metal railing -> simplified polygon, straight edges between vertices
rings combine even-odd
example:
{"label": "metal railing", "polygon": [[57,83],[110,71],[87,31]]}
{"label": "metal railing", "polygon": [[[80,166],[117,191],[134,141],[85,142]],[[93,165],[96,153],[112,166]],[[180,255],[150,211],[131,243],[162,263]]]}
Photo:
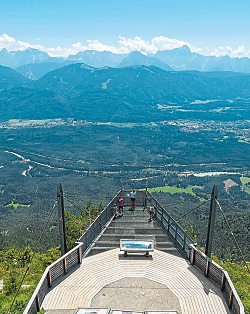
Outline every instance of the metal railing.
{"label": "metal railing", "polygon": [[82,263],[82,243],[79,243],[76,247],[71,250],[64,255],[49,266],[46,269],[33,294],[27,306],[23,313],[26,314],[34,314],[40,311],[43,300],[45,296],[48,291],[53,285],[58,278],[66,274],[72,267]]}
{"label": "metal railing", "polygon": [[82,243],[83,254],[85,254],[90,247],[91,245],[100,234],[107,224],[111,219],[113,214],[112,209],[115,205],[116,207],[118,197],[122,192],[123,191],[119,191],[116,195],[103,210],[88,228],[83,235],[79,238],[78,243]]}
{"label": "metal railing", "polygon": [[154,217],[155,219],[166,233],[170,236],[183,255],[187,258],[189,258],[190,252],[190,244],[193,244],[193,242],[186,232],[170,215],[156,199],[147,191],[145,193],[146,200],[145,204],[151,203],[149,205],[154,207]]}
{"label": "metal railing", "polygon": [[232,311],[233,313],[238,314],[244,314],[244,308],[240,299],[227,272],[210,258],[200,251],[192,244],[190,246],[191,250],[189,259],[191,264],[195,266],[204,273],[205,276],[213,281],[223,292],[224,297],[226,302],[228,306]]}

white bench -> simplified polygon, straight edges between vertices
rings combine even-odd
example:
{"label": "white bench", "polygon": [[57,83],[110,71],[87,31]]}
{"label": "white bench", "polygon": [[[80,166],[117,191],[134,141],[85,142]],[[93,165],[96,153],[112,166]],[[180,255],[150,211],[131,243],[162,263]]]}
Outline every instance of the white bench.
{"label": "white bench", "polygon": [[124,256],[127,256],[128,253],[139,253],[144,252],[146,256],[149,256],[149,252],[153,252],[154,250],[154,241],[152,240],[143,240],[125,239],[121,239],[120,242],[120,251],[124,251]]}

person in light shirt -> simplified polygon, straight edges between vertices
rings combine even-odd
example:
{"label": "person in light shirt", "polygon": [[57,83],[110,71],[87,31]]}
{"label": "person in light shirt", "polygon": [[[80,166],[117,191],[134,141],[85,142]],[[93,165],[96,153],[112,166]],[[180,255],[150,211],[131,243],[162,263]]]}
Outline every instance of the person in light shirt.
{"label": "person in light shirt", "polygon": [[137,191],[133,190],[130,192],[131,204],[131,210],[134,210],[135,208],[135,204],[136,192]]}

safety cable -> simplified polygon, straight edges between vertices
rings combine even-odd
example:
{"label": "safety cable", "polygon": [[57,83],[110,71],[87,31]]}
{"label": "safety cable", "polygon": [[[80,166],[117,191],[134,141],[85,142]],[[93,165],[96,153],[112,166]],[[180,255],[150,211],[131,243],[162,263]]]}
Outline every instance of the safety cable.
{"label": "safety cable", "polygon": [[75,205],[71,200],[69,200],[65,195],[64,193],[63,195],[65,199],[66,200],[72,205],[80,211],[82,211],[82,210],[79,206]]}
{"label": "safety cable", "polygon": [[[76,195],[66,193],[64,192],[63,194],[65,199],[70,202],[72,203],[72,205],[79,209],[79,207],[70,201],[71,200],[67,198],[76,198],[76,196],[78,200],[84,203],[84,204],[88,202],[88,200],[82,198],[75,194]],[[114,198],[112,197],[108,196],[110,197],[106,197],[105,200],[110,201]]]}
{"label": "safety cable", "polygon": [[208,202],[208,200],[205,201],[201,203],[197,206],[193,208],[177,219],[177,223],[178,222],[188,215],[189,214],[193,212],[204,204]]}
{"label": "safety cable", "polygon": [[249,273],[250,273],[250,270],[247,263],[244,255],[240,246],[239,245],[237,240],[234,234],[227,218],[220,204],[216,198],[215,200],[216,202],[221,211],[223,217],[230,232],[232,237],[233,237],[235,243],[237,248],[239,251],[241,255],[243,261]]}
{"label": "safety cable", "polygon": [[33,250],[33,253],[30,259],[28,264],[21,281],[19,286],[14,296],[8,311],[8,313],[12,314],[11,313],[12,309],[15,303],[17,297],[19,293],[23,283],[30,268],[31,263],[36,253],[36,248],[37,250],[38,245],[41,241],[49,225],[52,214],[56,206],[58,198],[57,198],[53,205],[49,214],[47,218],[47,222],[39,238],[38,239],[37,244]]}

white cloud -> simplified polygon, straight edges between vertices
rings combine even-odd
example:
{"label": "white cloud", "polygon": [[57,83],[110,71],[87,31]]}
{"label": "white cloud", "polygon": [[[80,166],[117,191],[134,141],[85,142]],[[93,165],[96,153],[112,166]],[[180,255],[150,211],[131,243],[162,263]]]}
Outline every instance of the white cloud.
{"label": "white cloud", "polygon": [[42,45],[32,44],[19,40],[7,34],[2,34],[0,37],[0,49],[5,48],[10,51],[24,50],[28,48],[38,49],[45,52],[54,57],[67,57],[68,55],[75,54],[81,51],[89,50],[104,51],[109,51],[115,53],[128,53],[132,51],[139,51],[145,54],[153,54],[160,50],[169,50],[186,45],[190,48],[191,51],[206,55],[215,56],[223,56],[228,55],[231,57],[250,57],[250,50],[243,46],[240,46],[236,48],[232,48],[231,46],[220,46],[212,50],[206,47],[200,48],[196,47],[185,41],[167,37],[165,36],[157,36],[149,40],[145,40],[138,36],[131,38],[127,38],[123,36],[119,36],[116,46],[103,43],[98,40],[88,40],[84,43],[78,42],[74,43],[69,47],[46,47]]}
{"label": "white cloud", "polygon": [[76,54],[77,52],[82,51],[72,47],[68,48],[57,46],[59,47],[43,47],[39,50],[41,50],[48,53],[51,57],[66,57],[70,55]]}
{"label": "white cloud", "polygon": [[86,49],[90,50],[105,51],[110,51],[114,53],[117,53],[117,48],[114,46],[104,44],[97,40],[88,40],[87,43]]}
{"label": "white cloud", "polygon": [[151,41],[146,41],[140,37],[136,36],[133,38],[128,38],[120,36],[118,41],[120,45],[120,51],[128,53],[128,52],[135,51],[139,51],[143,53],[151,53],[153,54],[160,50],[170,50],[176,48],[178,48],[184,45],[188,45],[191,49],[191,45],[188,42],[175,39],[169,38],[165,36],[158,36],[154,37]]}
{"label": "white cloud", "polygon": [[225,56],[227,55],[231,57],[249,57],[250,59],[250,50],[243,46],[240,46],[236,48],[232,48],[231,46],[219,46],[209,53],[209,55],[214,56],[220,57],[221,56]]}
{"label": "white cloud", "polygon": [[0,49],[6,48],[7,50],[11,51],[24,50],[28,48],[33,48],[40,49],[43,47],[40,45],[33,45],[23,41],[17,40],[13,37],[6,34],[2,34],[4,35],[0,35]]}
{"label": "white cloud", "polygon": [[152,39],[152,43],[157,50],[170,50],[181,47],[185,45],[189,46],[192,49],[191,45],[188,42],[175,39],[170,38],[163,36],[157,36]]}
{"label": "white cloud", "polygon": [[124,52],[124,53],[128,53],[132,51],[140,51],[143,53],[152,53],[156,52],[155,48],[152,44],[151,42],[148,42],[137,36],[136,36],[133,38],[127,38],[120,36],[118,41],[120,45],[120,50]]}

